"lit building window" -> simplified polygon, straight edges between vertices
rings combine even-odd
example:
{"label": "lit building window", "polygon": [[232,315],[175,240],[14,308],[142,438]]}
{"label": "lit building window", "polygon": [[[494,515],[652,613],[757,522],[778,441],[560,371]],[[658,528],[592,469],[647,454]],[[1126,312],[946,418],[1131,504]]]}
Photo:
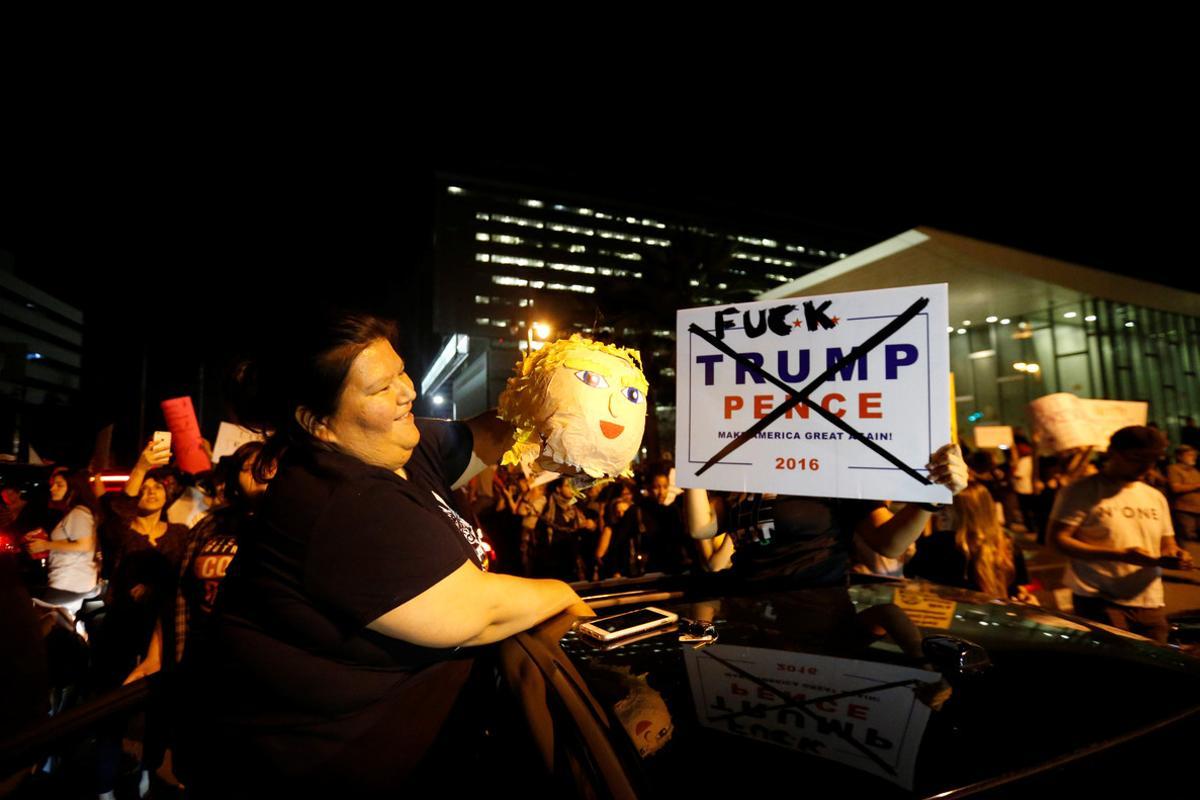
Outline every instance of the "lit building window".
{"label": "lit building window", "polygon": [[582,245],[569,245],[568,251],[572,253],[582,253],[586,252],[586,247]]}
{"label": "lit building window", "polygon": [[499,319],[494,319],[491,324],[497,327],[502,327],[500,328],[508,327],[510,321]]}
{"label": "lit building window", "polygon": [[768,239],[761,240],[761,245],[765,247],[769,247],[774,248],[778,247],[778,243],[774,240]]}
{"label": "lit building window", "polygon": [[[611,239],[615,239],[623,241],[629,241],[637,243],[643,242],[640,237],[611,231],[599,230],[598,235],[602,238]],[[647,243],[651,243],[651,240],[647,240]]]}
{"label": "lit building window", "polygon": [[642,256],[638,253],[632,252],[612,251],[600,249],[596,252],[601,255],[619,258],[626,260],[638,261],[642,260]]}
{"label": "lit building window", "polygon": [[574,264],[551,262],[546,265],[551,269],[555,270],[589,274],[596,274],[596,267],[584,266]]}
{"label": "lit building window", "polygon": [[693,279],[689,279],[689,285],[693,287],[697,287],[700,286],[700,282],[697,280]]}
{"label": "lit building window", "polygon": [[674,377],[676,373],[674,368],[666,367],[660,370],[660,374],[665,377]]}
{"label": "lit building window", "polygon": [[460,187],[456,186],[447,186],[447,192],[452,195],[459,195],[464,194],[464,190]]}
{"label": "lit building window", "polygon": [[786,245],[785,249],[791,252],[803,253],[808,252],[804,246],[800,246]]}
{"label": "lit building window", "polygon": [[486,317],[481,317],[479,318],[475,318],[475,323],[479,325],[489,325],[490,319]]}
{"label": "lit building window", "polygon": [[514,217],[506,215],[501,215],[497,214],[491,216],[491,220],[493,221],[525,227],[530,227],[540,229],[545,225],[540,221],[519,217]]}
{"label": "lit building window", "polygon": [[541,268],[545,266],[545,262],[539,259],[532,259],[520,257],[491,254],[489,259],[493,263],[497,263],[532,268]]}
{"label": "lit building window", "polygon": [[594,213],[595,218],[605,220],[611,220],[615,218],[610,215],[598,211]]}
{"label": "lit building window", "polygon": [[518,302],[518,306],[523,308],[529,306],[531,303],[531,301],[525,298],[521,298]]}
{"label": "lit building window", "polygon": [[594,213],[592,209],[586,208],[580,208],[576,209],[576,213],[585,216],[592,216]]}
{"label": "lit building window", "polygon": [[477,212],[475,216],[476,219],[482,221],[490,221],[490,215],[486,213],[481,212]]}
{"label": "lit building window", "polygon": [[594,286],[575,284],[568,285],[555,283],[550,283],[545,285],[547,289],[561,291],[568,291],[587,294],[592,294],[596,291]]}
{"label": "lit building window", "polygon": [[484,305],[490,304],[490,297],[477,295],[474,298],[474,303]]}
{"label": "lit building window", "polygon": [[656,336],[667,338],[674,338],[674,331],[666,329],[657,329],[652,332]]}
{"label": "lit building window", "polygon": [[557,223],[553,223],[549,225],[550,229],[557,232],[564,232],[582,235],[590,236],[594,235],[595,231],[587,228],[581,228],[574,226]]}
{"label": "lit building window", "polygon": [[476,260],[482,262],[486,263],[490,261],[490,257],[489,254],[483,253],[476,253]]}
{"label": "lit building window", "polygon": [[[588,294],[592,294],[596,291],[594,286],[575,284],[549,283],[538,280],[528,280],[511,276],[499,275],[493,275],[491,278],[492,282],[500,285],[524,287],[535,289],[544,289],[556,291],[567,291]],[[529,300],[529,305],[533,305],[533,301]]]}
{"label": "lit building window", "polygon": [[490,236],[486,233],[476,233],[475,238],[478,241],[483,241],[485,242],[490,240]]}
{"label": "lit building window", "polygon": [[762,256],[755,254],[747,253],[740,251],[736,251],[732,254],[734,258],[756,262],[762,262]]}
{"label": "lit building window", "polygon": [[650,245],[662,247],[668,247],[672,244],[669,240],[646,238],[645,243]]}
{"label": "lit building window", "polygon": [[535,208],[544,208],[544,202],[534,199],[523,199],[519,202],[525,206]]}
{"label": "lit building window", "polygon": [[791,279],[782,275],[769,273],[765,275],[765,277],[772,280],[775,280],[781,283],[787,282]]}
{"label": "lit building window", "polygon": [[529,244],[527,240],[517,237],[508,235],[492,234],[490,237],[491,241],[511,245],[520,245]]}
{"label": "lit building window", "polygon": [[602,267],[598,269],[599,274],[604,276],[627,277],[632,277],[636,279],[640,279],[644,276],[639,272],[629,272],[625,270]]}

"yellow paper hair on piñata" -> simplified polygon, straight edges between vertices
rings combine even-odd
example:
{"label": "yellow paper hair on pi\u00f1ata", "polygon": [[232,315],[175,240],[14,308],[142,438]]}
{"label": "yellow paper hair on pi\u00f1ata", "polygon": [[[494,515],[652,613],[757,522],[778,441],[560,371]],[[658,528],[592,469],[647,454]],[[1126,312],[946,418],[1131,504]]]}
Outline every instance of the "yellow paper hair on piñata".
{"label": "yellow paper hair on pi\u00f1ata", "polygon": [[645,424],[647,382],[642,371],[639,351],[594,341],[576,334],[565,340],[558,340],[526,355],[517,365],[499,399],[499,417],[516,427],[515,444],[504,456],[502,463],[534,465],[554,471],[573,467],[594,478],[626,474],[639,449]]}

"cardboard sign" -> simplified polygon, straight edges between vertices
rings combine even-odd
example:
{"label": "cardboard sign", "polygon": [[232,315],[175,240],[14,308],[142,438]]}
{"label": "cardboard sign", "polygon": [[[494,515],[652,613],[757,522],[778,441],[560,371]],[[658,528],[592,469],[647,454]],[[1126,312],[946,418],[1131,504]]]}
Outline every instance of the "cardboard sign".
{"label": "cardboard sign", "polygon": [[911,790],[913,783],[915,762],[930,711],[915,695],[920,684],[935,683],[942,677],[937,673],[903,666],[777,650],[715,644],[701,650],[683,649],[697,719],[705,727],[732,735],[768,742],[784,748],[840,762],[851,768],[871,773]]}
{"label": "cardboard sign", "polygon": [[897,607],[901,608],[917,627],[950,629],[957,605],[954,601],[946,600],[935,595],[918,591],[910,588],[898,588],[895,593],[893,602]]}
{"label": "cardboard sign", "polygon": [[1146,402],[1083,399],[1069,393],[1056,393],[1039,398],[1029,404],[1028,409],[1035,440],[1042,452],[1055,453],[1074,448],[1092,447],[1102,451],[1106,449],[1112,434],[1123,427],[1147,424],[1148,406]]}
{"label": "cardboard sign", "polygon": [[244,444],[254,441],[262,441],[264,437],[260,434],[236,424],[222,421],[220,424],[215,444],[213,448],[213,461],[218,461],[225,456],[231,455]]}
{"label": "cardboard sign", "polygon": [[979,426],[974,428],[975,447],[982,449],[1012,448],[1015,444],[1012,426],[991,425],[989,426]]}
{"label": "cardboard sign", "polygon": [[210,470],[212,465],[200,444],[201,434],[191,398],[186,396],[164,400],[160,403],[168,428],[172,435],[172,446],[178,467],[187,473],[197,473]]}
{"label": "cardboard sign", "polygon": [[951,440],[946,284],[937,284],[682,310],[677,313],[677,418],[676,463],[680,487],[831,497],[886,499],[921,502],[950,502],[949,490],[928,483],[926,465],[932,452]]}

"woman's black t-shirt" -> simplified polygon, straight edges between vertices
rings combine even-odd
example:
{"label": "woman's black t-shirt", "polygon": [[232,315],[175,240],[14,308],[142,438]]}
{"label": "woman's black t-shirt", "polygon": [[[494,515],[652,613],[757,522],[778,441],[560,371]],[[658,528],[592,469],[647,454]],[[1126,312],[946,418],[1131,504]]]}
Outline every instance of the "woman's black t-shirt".
{"label": "woman's black t-shirt", "polygon": [[200,713],[215,724],[208,729],[222,741],[201,743],[252,765],[260,775],[299,779],[331,780],[362,789],[383,788],[402,780],[431,742],[449,711],[471,664],[464,654],[418,646],[368,630],[366,625],[444,579],[468,560],[482,568],[484,552],[479,536],[449,505],[450,483],[466,470],[472,450],[471,432],[464,424],[418,419],[421,440],[405,468],[407,479],[343,454],[324,450],[290,451],[262,501],[252,533],[243,537],[219,592],[209,640],[190,668],[204,701]]}

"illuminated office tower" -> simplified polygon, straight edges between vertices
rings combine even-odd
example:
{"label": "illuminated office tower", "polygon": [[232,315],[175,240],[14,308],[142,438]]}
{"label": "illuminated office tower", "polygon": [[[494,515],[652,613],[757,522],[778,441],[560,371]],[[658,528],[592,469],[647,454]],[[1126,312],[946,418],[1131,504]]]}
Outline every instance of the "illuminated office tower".
{"label": "illuminated office tower", "polygon": [[647,209],[629,202],[567,195],[562,192],[442,175],[436,184],[433,329],[442,337],[443,347],[422,384],[423,394],[447,415],[468,416],[492,405],[519,353],[547,336],[552,339],[579,333],[643,349],[652,390],[657,388],[656,413],[668,428],[673,422],[674,365],[672,361],[675,308],[751,300],[760,293],[840,259],[870,242],[809,236],[801,230],[778,230],[779,222],[759,226],[724,223],[679,210]]}

